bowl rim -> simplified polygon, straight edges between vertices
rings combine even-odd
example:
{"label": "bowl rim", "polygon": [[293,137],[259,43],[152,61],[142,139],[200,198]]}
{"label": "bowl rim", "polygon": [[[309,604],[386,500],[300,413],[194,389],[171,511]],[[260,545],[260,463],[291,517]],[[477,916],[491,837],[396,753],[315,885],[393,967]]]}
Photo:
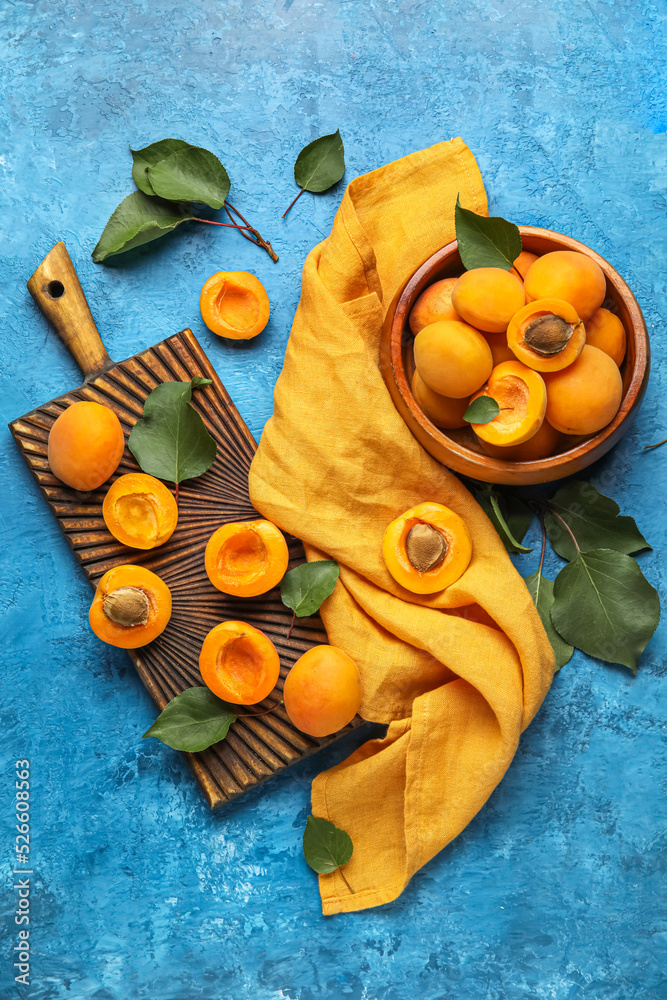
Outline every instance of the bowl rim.
{"label": "bowl rim", "polygon": [[522,238],[548,240],[561,245],[553,248],[579,251],[598,263],[618,298],[622,301],[632,321],[626,335],[634,340],[634,360],[617,415],[602,430],[562,452],[546,458],[527,461],[513,461],[494,458],[471,449],[450,437],[430,421],[418,405],[412,393],[403,359],[403,342],[405,326],[409,310],[407,303],[413,301],[419,286],[427,287],[434,272],[445,269],[458,250],[458,242],[454,240],[435,252],[412,274],[396,297],[387,317],[385,340],[388,334],[389,361],[392,377],[401,399],[411,418],[406,421],[413,432],[413,423],[418,425],[421,432],[418,439],[430,451],[423,436],[432,439],[436,451],[452,456],[453,462],[442,462],[457,472],[485,481],[501,483],[540,483],[562,478],[586,466],[607,452],[625,432],[628,426],[621,427],[643,398],[650,368],[650,348],[647,327],[641,310],[633,293],[623,278],[602,256],[579,241],[553,230],[528,226],[517,226]]}

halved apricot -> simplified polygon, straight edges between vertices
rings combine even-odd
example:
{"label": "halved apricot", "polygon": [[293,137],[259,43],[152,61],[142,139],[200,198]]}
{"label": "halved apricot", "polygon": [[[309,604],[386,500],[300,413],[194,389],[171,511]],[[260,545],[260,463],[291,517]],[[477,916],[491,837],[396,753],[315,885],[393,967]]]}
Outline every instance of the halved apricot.
{"label": "halved apricot", "polygon": [[432,594],[443,590],[458,580],[468,567],[472,553],[472,541],[467,526],[460,516],[446,506],[432,502],[424,502],[413,507],[390,523],[384,535],[382,551],[387,569],[395,580],[406,589],[417,594]]}
{"label": "halved apricot", "polygon": [[205,684],[217,697],[234,704],[246,705],[255,704],[266,698],[274,688],[278,680],[280,669],[279,656],[271,640],[257,628],[241,621],[226,621],[216,626],[209,632],[204,640],[199,658],[200,673]]}
{"label": "halved apricot", "polygon": [[505,331],[512,316],[523,306],[526,301],[523,284],[520,278],[501,268],[491,267],[482,267],[466,271],[458,280],[452,292],[452,304],[464,321],[476,329],[491,333],[501,333]]}
{"label": "halved apricot", "polygon": [[579,357],[569,366],[561,371],[545,374],[547,393],[546,415],[549,422],[557,429],[566,434],[587,435],[595,433],[607,425],[617,413],[622,399],[622,380],[618,367],[611,357],[596,347],[585,345]]}
{"label": "halved apricot", "polygon": [[316,737],[324,737],[336,732],[352,721],[359,709],[361,701],[361,684],[358,668],[352,659],[338,647],[327,645],[319,645],[308,650],[297,660],[287,676],[284,687],[284,706],[290,721],[300,731]]}
{"label": "halved apricot", "polygon": [[119,477],[108,490],[103,503],[103,516],[108,529],[114,537],[124,545],[140,549],[151,549],[165,543],[172,535],[178,521],[178,507],[170,490],[158,479],[143,473],[130,473]]}
{"label": "halved apricot", "polygon": [[270,303],[264,286],[254,275],[243,271],[219,272],[211,276],[203,286],[200,296],[200,309],[203,321],[214,334],[230,339],[250,339],[261,333],[268,323],[270,312]]}
{"label": "halved apricot", "polygon": [[452,291],[457,282],[458,278],[447,278],[435,282],[424,290],[418,298],[412,308],[409,319],[409,323],[412,333],[416,335],[421,329],[437,321],[446,320],[460,320],[461,318],[453,307],[451,300]]}
{"label": "halved apricot", "polygon": [[103,575],[98,584],[89,613],[89,623],[96,636],[106,643],[121,648],[129,649],[141,647],[154,639],[164,630],[170,619],[172,606],[171,593],[167,585],[154,573],[142,566],[127,564],[112,568]]}
{"label": "halved apricot", "polygon": [[525,277],[524,284],[527,302],[548,298],[554,298],[564,300],[572,305],[580,319],[586,322],[601,305],[606,295],[606,279],[600,266],[588,255],[574,251],[552,251],[538,258],[530,267]]}
{"label": "halved apricot", "polygon": [[88,491],[97,489],[115,472],[122,458],[125,443],[123,431],[116,413],[105,405],[92,401],[79,401],[70,405],[54,422],[49,433],[47,450],[48,462],[53,474],[65,484],[78,491]]}
{"label": "halved apricot", "polygon": [[248,522],[228,523],[216,530],[210,538],[205,551],[205,566],[207,574],[214,587],[226,594],[244,597],[252,597],[266,593],[279,583],[287,570],[289,559],[287,544],[280,530],[271,522],[262,519]]}
{"label": "halved apricot", "polygon": [[550,425],[548,421],[544,419],[538,431],[526,441],[518,445],[501,446],[493,445],[480,438],[481,447],[485,453],[494,458],[511,461],[530,461],[542,459],[555,453],[562,445],[564,441],[563,434]]}
{"label": "halved apricot", "polygon": [[435,392],[451,398],[462,398],[470,395],[488,378],[493,366],[491,350],[481,333],[466,323],[457,321],[439,321],[422,329],[414,339],[414,357],[416,367],[425,384]]}
{"label": "halved apricot", "polygon": [[468,406],[468,398],[453,399],[434,392],[423,380],[416,369],[412,381],[412,392],[416,402],[429,419],[438,427],[446,429],[455,429],[466,426],[463,416]]}
{"label": "halved apricot", "polygon": [[626,351],[626,331],[620,318],[606,308],[600,307],[585,324],[586,336],[586,343],[599,349],[610,356],[619,367],[623,362]]}
{"label": "halved apricot", "polygon": [[580,353],[586,341],[586,331],[573,306],[566,301],[553,298],[547,298],[530,302],[518,311],[510,321],[507,331],[507,342],[517,359],[538,372],[557,371],[572,363]]}
{"label": "halved apricot", "polygon": [[520,445],[537,433],[544,419],[547,402],[546,386],[540,374],[518,361],[503,362],[494,369],[486,385],[472,397],[471,402],[483,395],[492,397],[499,405],[500,411],[494,419],[485,424],[471,424],[472,429],[479,438],[493,445]]}

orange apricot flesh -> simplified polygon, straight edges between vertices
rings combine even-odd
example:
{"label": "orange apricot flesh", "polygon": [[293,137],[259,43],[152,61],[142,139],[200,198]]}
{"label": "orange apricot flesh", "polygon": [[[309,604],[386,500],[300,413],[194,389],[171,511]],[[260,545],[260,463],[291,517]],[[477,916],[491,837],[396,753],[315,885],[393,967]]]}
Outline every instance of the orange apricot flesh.
{"label": "orange apricot flesh", "polygon": [[279,678],[280,668],[279,656],[271,640],[257,628],[241,621],[226,621],[214,627],[204,639],[199,659],[200,672],[205,685],[218,697],[233,704],[248,705],[262,701],[272,692]]}
{"label": "orange apricot flesh", "polygon": [[361,683],[358,668],[352,659],[338,647],[327,645],[319,645],[308,650],[297,660],[287,676],[284,687],[284,706],[291,723],[302,732],[315,737],[325,737],[338,731],[352,721],[359,709],[361,701]]}
{"label": "orange apricot flesh", "polygon": [[178,521],[178,507],[170,490],[161,482],[152,476],[142,473],[129,473],[116,480],[108,490],[103,503],[103,516],[108,529],[115,538],[123,544],[137,549],[151,549],[165,543],[172,535]]}
{"label": "orange apricot flesh", "polygon": [[596,347],[585,345],[580,355],[570,366],[557,372],[544,374],[547,391],[546,418],[555,428],[565,434],[578,435],[591,435],[602,429],[614,418],[621,404],[623,387],[619,369],[611,357]]}
{"label": "orange apricot flesh", "polygon": [[469,402],[466,397],[459,399],[454,399],[438,394],[429,388],[415,369],[412,381],[412,392],[416,402],[429,419],[438,427],[445,429],[454,429],[464,427],[466,423],[463,418]]}
{"label": "orange apricot flesh", "polygon": [[501,460],[522,462],[538,460],[552,455],[561,448],[564,442],[564,435],[551,426],[545,418],[538,431],[526,441],[517,445],[502,446],[494,445],[480,439],[480,443],[484,452],[490,456]]}
{"label": "orange apricot flesh", "polygon": [[507,329],[507,342],[517,359],[529,367],[540,372],[556,371],[566,367],[578,357],[586,341],[586,331],[573,306],[566,301],[553,298],[545,298],[528,303],[513,316]]}
{"label": "orange apricot flesh", "polygon": [[247,522],[228,523],[216,530],[210,538],[205,551],[205,566],[207,574],[214,587],[226,594],[244,597],[253,597],[266,593],[279,583],[287,570],[289,555],[286,541],[280,530],[266,519]]}
{"label": "orange apricot flesh", "polygon": [[538,258],[529,268],[524,281],[527,302],[548,298],[554,298],[564,300],[572,305],[582,321],[588,320],[604,301],[606,293],[606,279],[600,266],[589,256],[575,251],[553,251]]}
{"label": "orange apricot flesh", "polygon": [[586,338],[586,343],[599,349],[610,356],[619,367],[623,362],[626,351],[626,332],[622,322],[616,315],[606,308],[600,307],[585,324]]}
{"label": "orange apricot flesh", "polygon": [[200,296],[200,309],[203,321],[214,334],[230,339],[250,339],[261,333],[268,323],[270,312],[270,303],[264,286],[253,274],[241,271],[219,272],[211,276],[203,286]]}
{"label": "orange apricot flesh", "polygon": [[458,321],[439,321],[422,329],[414,339],[414,353],[415,365],[421,377],[428,387],[438,394],[456,399],[469,396],[488,378],[493,366],[491,349],[481,333],[466,323]]}
{"label": "orange apricot flesh", "polygon": [[540,374],[518,361],[502,362],[494,369],[486,385],[472,397],[471,402],[481,396],[491,396],[498,404],[501,410],[494,419],[485,424],[470,424],[477,437],[490,444],[500,446],[520,445],[537,433],[544,419],[547,403],[546,385]]}
{"label": "orange apricot flesh", "polygon": [[458,580],[468,567],[472,554],[471,536],[463,519],[448,507],[434,502],[424,502],[411,508],[390,523],[385,532],[382,549],[384,561],[391,576],[403,587],[413,593],[425,595],[440,592]]}
{"label": "orange apricot flesh", "polygon": [[128,564],[115,567],[105,573],[98,583],[89,614],[89,623],[96,636],[106,643],[120,648],[131,649],[143,646],[155,639],[165,628],[171,616],[172,601],[170,589],[157,575],[142,566]]}
{"label": "orange apricot flesh", "polygon": [[460,320],[461,318],[453,307],[451,300],[452,291],[457,282],[458,278],[447,278],[435,282],[424,290],[416,301],[410,313],[409,323],[412,333],[416,335],[423,328],[435,322],[442,320]]}
{"label": "orange apricot flesh", "polygon": [[476,329],[488,333],[501,333],[505,331],[511,318],[526,302],[523,284],[520,279],[501,268],[483,267],[466,271],[458,280],[452,292],[452,304],[464,321]]}
{"label": "orange apricot flesh", "polygon": [[61,481],[75,490],[88,491],[97,489],[115,472],[122,458],[125,443],[122,427],[116,414],[108,407],[93,401],[80,401],[72,404],[56,419],[50,430],[48,440],[48,462],[52,472]]}

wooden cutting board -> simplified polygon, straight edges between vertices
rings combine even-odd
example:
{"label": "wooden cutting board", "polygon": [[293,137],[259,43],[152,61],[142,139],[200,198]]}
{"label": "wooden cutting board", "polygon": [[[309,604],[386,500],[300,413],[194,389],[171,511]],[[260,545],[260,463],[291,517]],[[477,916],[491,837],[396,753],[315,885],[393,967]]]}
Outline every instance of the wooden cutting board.
{"label": "wooden cutting board", "polygon": [[[110,567],[129,562],[144,565],[161,577],[172,590],[173,610],[169,625],[155,641],[129,653],[148,692],[160,711],[177,693],[202,682],[197,662],[203,639],[213,626],[225,620],[243,620],[263,630],[275,644],[281,660],[280,692],[291,665],[308,648],[328,641],[319,617],[298,620],[288,638],[291,614],[281,601],[278,588],[257,598],[239,599],[223,595],[210,584],[204,568],[204,550],[211,533],[226,521],[252,520],[259,516],[249,500],[248,471],[257,445],[192,332],[188,328],[116,365],[104,348],[66,248],[61,241],[50,252],[28,282],[29,291],[75,357],[85,376],[84,384],[11,422],[9,428],[39,487],[93,588]],[[47,440],[52,423],[67,406],[78,400],[94,400],[116,411],[127,439],[149,393],[163,381],[188,381],[196,375],[212,379],[212,384],[193,393],[193,404],[217,443],[217,457],[209,472],[180,486],[178,527],[168,542],[149,552],[124,547],[107,531],[102,515],[102,501],[110,483],[123,474],[139,469],[127,447],[116,475],[99,490],[86,493],[70,489],[53,476],[47,462]],[[358,718],[336,735],[321,739],[305,736],[291,725],[282,706],[267,716],[237,719],[225,740],[198,754],[184,754],[211,808],[216,808],[362,724]],[[290,567],[306,560],[301,541],[288,535]]]}

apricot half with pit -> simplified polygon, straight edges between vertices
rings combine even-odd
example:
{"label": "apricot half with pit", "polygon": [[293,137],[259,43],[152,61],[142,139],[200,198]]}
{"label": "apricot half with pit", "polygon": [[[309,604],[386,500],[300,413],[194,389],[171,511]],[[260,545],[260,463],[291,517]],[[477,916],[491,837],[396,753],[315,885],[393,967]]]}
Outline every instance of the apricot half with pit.
{"label": "apricot half with pit", "polygon": [[573,306],[579,318],[586,322],[603,303],[606,293],[606,280],[603,272],[597,262],[585,254],[575,251],[553,251],[538,258],[527,271],[524,282],[526,301],[530,302],[541,299],[552,298],[564,300]]}
{"label": "apricot half with pit", "polygon": [[425,595],[440,592],[458,580],[468,567],[472,553],[472,541],[466,525],[462,518],[446,506],[433,502],[424,502],[413,507],[390,523],[384,535],[382,550],[385,563],[390,574],[402,586],[413,593]]}
{"label": "apricot half with pit", "polygon": [[538,372],[556,371],[566,367],[578,357],[586,341],[586,331],[573,306],[563,300],[550,298],[537,300],[527,304],[512,317],[507,330],[507,342],[517,359]]}

